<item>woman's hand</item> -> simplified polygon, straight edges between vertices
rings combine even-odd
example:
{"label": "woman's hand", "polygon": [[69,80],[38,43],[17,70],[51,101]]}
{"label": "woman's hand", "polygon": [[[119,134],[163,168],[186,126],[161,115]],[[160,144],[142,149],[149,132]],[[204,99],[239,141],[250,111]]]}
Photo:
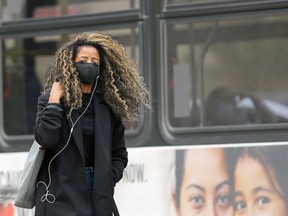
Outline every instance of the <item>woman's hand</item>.
{"label": "woman's hand", "polygon": [[54,82],[52,86],[49,99],[48,103],[60,103],[60,99],[64,96],[64,92],[63,87],[62,87],[60,82]]}

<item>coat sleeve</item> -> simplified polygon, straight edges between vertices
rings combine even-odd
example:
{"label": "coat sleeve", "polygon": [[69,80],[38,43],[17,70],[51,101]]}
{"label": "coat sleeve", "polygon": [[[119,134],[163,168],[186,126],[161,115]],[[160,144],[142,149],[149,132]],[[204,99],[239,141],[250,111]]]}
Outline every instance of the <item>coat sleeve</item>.
{"label": "coat sleeve", "polygon": [[128,154],[126,149],[124,135],[125,127],[122,123],[121,120],[118,119],[114,121],[112,140],[112,168],[114,185],[122,178],[124,169],[127,165],[128,161]]}
{"label": "coat sleeve", "polygon": [[48,102],[49,96],[50,95],[47,94],[39,96],[38,101],[37,111],[36,124],[34,128],[35,140],[42,146],[46,148],[51,148],[57,144],[60,138],[62,123],[63,113],[62,106],[59,104],[49,104]]}

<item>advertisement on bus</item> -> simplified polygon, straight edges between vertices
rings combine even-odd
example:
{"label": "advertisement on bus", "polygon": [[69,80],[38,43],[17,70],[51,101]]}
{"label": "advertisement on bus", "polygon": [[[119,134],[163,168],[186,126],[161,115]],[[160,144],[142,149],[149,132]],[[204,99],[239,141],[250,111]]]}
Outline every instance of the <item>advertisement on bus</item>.
{"label": "advertisement on bus", "polygon": [[[130,216],[145,216],[149,215],[154,216],[217,215],[229,216],[246,214],[248,212],[253,212],[257,215],[283,216],[287,214],[288,191],[287,187],[288,173],[288,143],[260,143],[251,145],[245,144],[218,146],[220,145],[196,146],[129,148],[129,162],[126,168],[121,181],[115,187],[115,199],[121,215]],[[33,210],[17,208],[13,205],[19,179],[27,153],[8,153],[0,155],[0,216],[28,216],[33,215]]]}

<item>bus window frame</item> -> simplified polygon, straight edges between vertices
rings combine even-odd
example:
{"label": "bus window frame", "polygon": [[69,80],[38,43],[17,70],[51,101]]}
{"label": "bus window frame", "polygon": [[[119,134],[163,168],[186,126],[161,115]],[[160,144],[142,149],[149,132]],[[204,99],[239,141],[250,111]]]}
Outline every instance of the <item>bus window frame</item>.
{"label": "bus window frame", "polygon": [[[191,15],[191,11],[186,8],[182,14],[178,12],[179,7],[172,7],[168,10],[163,12],[160,21],[160,32],[159,36],[162,40],[159,39],[160,43],[159,48],[162,51],[159,55],[160,86],[159,95],[162,95],[158,109],[159,116],[158,121],[160,132],[167,143],[171,145],[182,145],[205,144],[236,143],[242,140],[249,142],[278,141],[283,141],[287,140],[286,137],[285,132],[288,128],[288,123],[259,125],[256,124],[252,125],[238,125],[194,127],[185,127],[177,128],[170,125],[168,114],[168,101],[167,88],[168,90],[167,73],[167,25],[187,22],[188,19],[190,22],[213,21],[258,17],[287,15],[288,4],[283,3],[281,4],[287,6],[287,8],[279,10],[272,7],[272,9],[268,11],[262,11],[262,9],[270,6],[266,4],[264,8],[262,3],[259,7],[259,10],[239,13],[238,12],[234,13],[234,9],[224,14],[211,14],[201,11],[203,16]],[[176,10],[180,15],[176,17]],[[207,10],[211,10],[208,6]]]}
{"label": "bus window frame", "polygon": [[[35,17],[22,17],[14,19],[11,20],[13,21],[5,21],[6,22],[15,22],[29,20],[35,20],[40,19],[38,20],[51,19],[59,19],[63,18],[68,17],[68,19],[73,17],[76,16],[92,16],[96,14],[105,14],[103,13],[114,15],[112,14],[122,13],[126,13],[129,11],[139,11],[141,6],[141,0],[135,0],[138,1],[137,3],[132,5],[137,5],[140,7],[133,7],[124,9],[107,11],[103,12],[99,12],[93,13],[89,12],[85,14],[86,13],[80,13],[75,15],[67,14],[59,14],[55,16],[49,16],[41,18]],[[0,22],[2,19],[4,20],[4,5],[3,1],[5,0],[0,0]],[[48,5],[44,6],[38,5],[38,7],[53,7],[55,8],[60,7],[62,6],[58,3],[53,4],[55,5]],[[26,0],[25,1],[23,4],[23,5],[27,5],[28,3]],[[68,9],[68,8],[73,5],[67,5]],[[7,3],[5,5],[7,8]],[[77,2],[80,3],[81,1]],[[74,2],[69,2],[72,3]]]}
{"label": "bus window frame", "polygon": [[[144,80],[149,80],[150,68],[146,67],[147,63],[147,53],[144,49],[144,44],[147,44],[147,40],[143,33],[146,26],[145,22],[143,22],[143,18],[139,12],[139,10],[131,10],[127,11],[123,11],[114,13],[109,13],[82,15],[71,17],[64,17],[44,19],[24,20],[13,22],[4,22],[0,26],[0,58],[0,74],[3,74],[2,68],[3,62],[2,44],[5,39],[10,38],[22,38],[39,36],[44,35],[59,35],[68,33],[83,32],[83,26],[85,26],[85,31],[102,31],[116,29],[132,28],[133,27],[138,29],[139,43],[139,56],[140,54],[139,65],[140,69],[143,74]],[[16,135],[9,135],[5,134],[4,126],[3,81],[1,77],[0,98],[2,104],[2,108],[0,112],[0,127],[2,126],[0,133],[0,152],[27,151],[29,148],[34,138],[34,134]],[[149,127],[151,119],[149,112],[141,120],[139,127],[135,130],[125,132],[126,146],[129,147],[133,147],[142,146],[147,139],[149,133]]]}
{"label": "bus window frame", "polygon": [[275,1],[267,0],[262,0],[240,1],[242,0],[234,1],[211,2],[201,3],[195,3],[191,2],[170,4],[166,0],[162,0],[161,3],[162,12],[161,15],[162,18],[174,18],[185,17],[192,16],[190,17],[205,16],[212,16],[214,15],[243,13],[261,11],[268,10],[266,11],[276,10],[280,10],[284,9],[288,7],[288,2],[281,0],[273,0]]}

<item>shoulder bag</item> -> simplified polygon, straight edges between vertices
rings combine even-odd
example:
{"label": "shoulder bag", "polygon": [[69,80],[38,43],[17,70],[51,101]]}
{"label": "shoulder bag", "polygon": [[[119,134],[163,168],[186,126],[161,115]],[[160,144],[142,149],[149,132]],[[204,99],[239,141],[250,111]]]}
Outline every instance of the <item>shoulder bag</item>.
{"label": "shoulder bag", "polygon": [[19,183],[15,200],[14,205],[18,207],[25,208],[32,208],[35,206],[37,177],[45,154],[45,149],[38,144],[37,141],[34,141],[30,149],[26,160],[24,166]]}

